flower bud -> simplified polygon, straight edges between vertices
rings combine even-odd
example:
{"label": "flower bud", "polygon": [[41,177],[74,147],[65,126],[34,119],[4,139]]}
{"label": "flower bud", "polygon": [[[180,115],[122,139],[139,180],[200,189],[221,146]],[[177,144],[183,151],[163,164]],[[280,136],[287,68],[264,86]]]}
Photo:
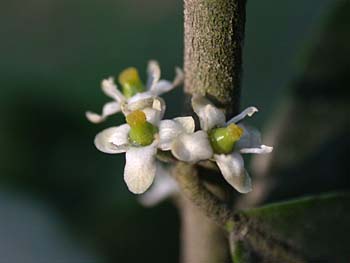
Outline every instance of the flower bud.
{"label": "flower bud", "polygon": [[123,95],[127,98],[130,98],[136,94],[145,90],[144,86],[139,76],[138,72],[136,68],[131,67],[122,71],[119,75],[119,83],[121,84],[122,88]]}

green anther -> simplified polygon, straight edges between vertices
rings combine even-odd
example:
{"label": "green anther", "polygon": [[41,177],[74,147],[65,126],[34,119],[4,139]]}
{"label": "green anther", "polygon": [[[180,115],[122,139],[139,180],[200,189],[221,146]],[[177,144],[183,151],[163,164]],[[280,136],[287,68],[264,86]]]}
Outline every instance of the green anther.
{"label": "green anther", "polygon": [[131,128],[129,132],[129,139],[133,145],[146,146],[151,144],[154,140],[154,136],[158,131],[157,127],[148,122],[147,122],[145,113],[143,111],[137,110],[126,116],[126,120],[130,127]]}
{"label": "green anther", "polygon": [[209,133],[209,137],[210,139],[211,145],[215,153],[220,154],[227,154],[233,151],[234,146],[236,142],[240,139],[243,134],[243,129],[238,126],[235,124],[231,124],[226,127],[212,129]]}
{"label": "green anther", "polygon": [[119,83],[121,84],[123,93],[126,98],[129,98],[140,92],[143,92],[145,89],[143,84],[139,76],[137,69],[131,67],[122,71],[119,75]]}

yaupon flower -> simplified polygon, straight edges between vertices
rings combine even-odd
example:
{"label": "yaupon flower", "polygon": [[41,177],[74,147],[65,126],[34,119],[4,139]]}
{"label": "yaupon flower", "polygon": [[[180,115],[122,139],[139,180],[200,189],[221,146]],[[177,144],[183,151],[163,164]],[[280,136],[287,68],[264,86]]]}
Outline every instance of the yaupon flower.
{"label": "yaupon flower", "polygon": [[226,122],[225,113],[217,108],[208,100],[204,97],[195,94],[192,98],[192,105],[193,109],[199,118],[202,131],[198,131],[192,134],[183,133],[174,140],[172,144],[172,154],[180,160],[193,163],[202,160],[212,159],[216,162],[226,181],[238,191],[242,193],[250,192],[252,188],[250,178],[244,167],[244,162],[241,153],[254,153],[259,154],[270,153],[274,148],[261,144],[261,137],[259,131],[237,123],[247,116],[251,116],[258,111],[256,107],[249,107],[239,114]]}
{"label": "yaupon flower", "polygon": [[156,158],[157,149],[164,145],[171,143],[172,137],[163,135],[169,133],[169,123],[179,125],[177,132],[187,132],[189,133],[194,131],[194,121],[192,117],[182,117],[171,120],[165,120],[161,121],[161,116],[163,115],[164,107],[161,107],[162,103],[160,98],[154,98],[152,110],[159,112],[158,114],[148,115],[143,111],[139,110],[133,111],[126,116],[127,123],[119,126],[106,129],[99,133],[95,138],[95,146],[102,152],[113,154],[126,152],[126,163],[124,171],[124,179],[130,191],[136,194],[144,193],[149,188],[153,181],[157,170],[156,163]]}
{"label": "yaupon flower", "polygon": [[103,108],[101,115],[90,111],[86,112],[86,116],[91,122],[96,123],[102,122],[109,116],[117,113],[121,111],[126,115],[135,110],[142,110],[146,109],[146,115],[153,114],[152,107],[154,98],[162,94],[171,90],[183,81],[183,72],[178,68],[176,68],[176,75],[172,83],[166,80],[160,80],[161,71],[157,61],[150,61],[148,64],[148,80],[145,87],[139,76],[138,71],[134,68],[126,68],[119,76],[119,82],[122,88],[122,91],[118,90],[113,77],[103,80],[101,86],[104,93],[113,99],[113,101],[106,103]]}

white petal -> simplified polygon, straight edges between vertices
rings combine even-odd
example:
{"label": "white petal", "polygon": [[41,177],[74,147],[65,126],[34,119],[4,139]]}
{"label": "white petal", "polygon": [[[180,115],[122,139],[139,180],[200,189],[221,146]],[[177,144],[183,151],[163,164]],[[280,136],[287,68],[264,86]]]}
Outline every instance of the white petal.
{"label": "white petal", "polygon": [[156,126],[160,125],[159,124],[159,122],[162,116],[161,117],[161,112],[152,108],[146,108],[142,110],[146,115],[147,122],[148,122]]}
{"label": "white petal", "polygon": [[147,107],[151,107],[153,102],[153,99],[154,95],[150,92],[142,92],[136,94],[130,98],[128,100],[128,107],[130,111],[141,109]]}
{"label": "white petal", "polygon": [[88,119],[90,121],[94,123],[99,123],[105,120],[108,116],[112,115],[121,111],[121,107],[119,103],[117,102],[108,102],[110,103],[106,103],[103,108],[102,113],[103,114],[99,115],[90,111],[86,112],[86,116]]}
{"label": "white petal", "polygon": [[160,81],[154,84],[151,88],[152,93],[156,95],[160,95],[169,91],[173,89],[174,87],[170,81],[164,80],[160,80]]}
{"label": "white petal", "polygon": [[255,112],[258,112],[258,109],[255,107],[252,106],[247,108],[239,114],[234,117],[231,119],[226,123],[227,125],[232,123],[236,123],[243,119],[247,116],[251,117]]}
{"label": "white petal", "polygon": [[162,151],[170,150],[173,142],[180,134],[185,133],[193,133],[194,129],[194,121],[192,117],[178,117],[180,118],[176,118],[173,120],[164,120],[160,122],[159,127],[159,136],[160,140],[159,147]]}
{"label": "white petal", "polygon": [[91,122],[94,123],[99,123],[103,121],[105,119],[102,116],[96,113],[89,111],[88,110],[85,114],[87,119]]}
{"label": "white petal", "polygon": [[165,111],[165,103],[163,99],[159,97],[155,97],[153,100],[152,107],[153,109],[163,112]]}
{"label": "white petal", "polygon": [[159,97],[157,97],[153,99],[152,107],[148,107],[143,109],[142,111],[146,114],[147,120],[147,121],[156,126],[158,126],[164,115],[165,109],[166,108],[164,100]]}
{"label": "white petal", "polygon": [[244,167],[244,162],[242,157],[239,153],[235,152],[229,155],[221,154],[215,154],[214,157],[221,172],[226,181],[232,186],[240,193],[247,193],[252,190],[251,181],[249,176]]}
{"label": "white petal", "polygon": [[161,80],[153,84],[150,89],[154,95],[160,95],[167,92],[171,90],[182,83],[184,78],[184,76],[182,70],[178,68],[176,68],[176,75],[173,81],[174,82],[172,82],[165,80]]}
{"label": "white petal", "polygon": [[125,101],[125,98],[123,94],[118,90],[113,78],[111,77],[107,79],[105,79],[103,80],[101,86],[102,89],[104,93],[108,96],[112,98],[120,103],[123,101]]}
{"label": "white petal", "polygon": [[179,135],[177,139],[172,143],[171,150],[173,155],[179,160],[191,163],[195,163],[201,160],[206,160],[212,157],[213,153],[212,148],[209,141],[207,133],[203,131],[198,131],[192,134],[183,134]]}
{"label": "white petal", "polygon": [[173,86],[175,87],[182,84],[184,80],[184,73],[181,68],[177,67],[175,69],[175,73],[176,73],[175,77],[173,81]]}
{"label": "white petal", "polygon": [[161,72],[159,65],[157,61],[151,60],[148,64],[147,71],[148,75],[147,86],[148,89],[152,89],[153,86],[158,82],[160,78]]}
{"label": "white petal", "polygon": [[124,179],[127,185],[129,190],[133,193],[138,194],[144,193],[148,189],[152,183],[154,179],[156,171],[155,155],[157,150],[156,143],[150,145],[145,147],[132,147],[127,150],[126,155],[126,163],[124,171]]}
{"label": "white petal", "polygon": [[112,154],[117,153],[125,152],[127,148],[128,142],[128,135],[130,128],[128,124],[126,124],[116,127],[112,127],[104,130],[96,135],[94,142],[97,149],[103,152]]}
{"label": "white petal", "polygon": [[143,93],[139,93],[134,96],[129,100],[128,104],[123,107],[123,113],[126,115],[135,110],[143,110],[147,117],[147,121],[153,124],[158,126],[160,120],[163,118],[166,107],[165,103],[163,99],[159,97],[155,97],[149,92],[145,92]]}
{"label": "white petal", "polygon": [[243,129],[243,135],[240,140],[236,143],[235,148],[241,152],[242,153],[250,153],[261,154],[270,153],[273,149],[274,148],[269,146],[263,145],[261,143],[261,137],[260,133],[257,129],[241,124],[238,125]]}
{"label": "white petal", "polygon": [[260,147],[258,148],[244,148],[240,149],[241,154],[242,153],[246,153],[261,154],[271,153],[273,149],[273,147],[268,146],[264,145],[260,145]]}
{"label": "white petal", "polygon": [[159,127],[159,140],[160,138],[159,148],[164,151],[170,150],[172,144],[175,138],[184,132],[184,130],[182,126],[178,123],[172,120],[164,120],[160,122]]}
{"label": "white petal", "polygon": [[143,205],[148,207],[156,205],[179,191],[178,186],[175,180],[171,177],[169,169],[165,167],[157,162],[156,176],[153,184],[149,190],[141,196],[139,200]]}
{"label": "white petal", "polygon": [[175,121],[181,124],[184,129],[187,133],[193,133],[195,129],[195,124],[194,120],[191,116],[187,116],[185,117],[180,117],[174,118],[174,122]]}
{"label": "white petal", "polygon": [[204,97],[199,95],[193,95],[192,100],[192,106],[194,111],[198,116],[200,121],[200,125],[203,130],[207,131],[215,127],[216,126],[223,126],[225,123],[225,115],[223,111],[217,108],[208,100]]}

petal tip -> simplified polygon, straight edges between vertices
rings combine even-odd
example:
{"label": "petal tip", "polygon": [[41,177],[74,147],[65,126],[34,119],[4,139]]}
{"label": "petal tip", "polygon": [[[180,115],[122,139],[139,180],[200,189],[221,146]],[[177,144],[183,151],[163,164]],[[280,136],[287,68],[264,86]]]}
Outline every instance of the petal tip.
{"label": "petal tip", "polygon": [[259,111],[256,107],[253,106],[249,108],[249,112],[246,114],[250,117],[255,113]]}
{"label": "petal tip", "polygon": [[89,111],[88,110],[85,114],[86,118],[91,122],[94,123],[99,123],[104,119],[101,116],[93,112]]}
{"label": "petal tip", "polygon": [[273,147],[272,146],[262,145],[261,146],[261,147],[264,151],[266,153],[271,153],[273,151]]}
{"label": "petal tip", "polygon": [[181,84],[184,80],[184,73],[182,69],[178,67],[176,67],[175,70],[175,77],[173,82],[173,86],[177,86]]}

